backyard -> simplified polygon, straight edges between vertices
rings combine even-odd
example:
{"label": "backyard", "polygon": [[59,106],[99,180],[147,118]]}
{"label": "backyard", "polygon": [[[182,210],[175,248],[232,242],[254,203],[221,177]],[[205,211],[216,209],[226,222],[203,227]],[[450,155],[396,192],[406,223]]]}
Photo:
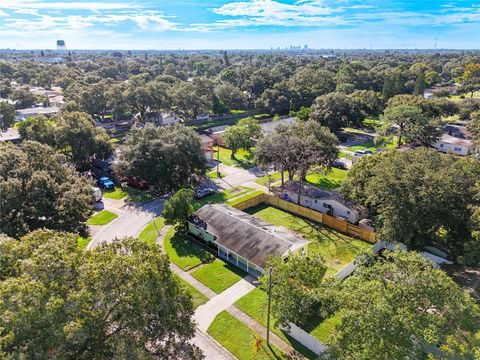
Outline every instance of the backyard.
{"label": "backyard", "polygon": [[269,348],[263,338],[258,347],[254,346],[257,339],[261,339],[257,333],[225,311],[222,311],[215,319],[208,329],[208,334],[210,335],[239,359],[242,360],[249,360],[254,359],[258,360],[283,359],[291,358],[272,345]]}
{"label": "backyard", "polygon": [[265,204],[261,204],[244,211],[276,226],[282,226],[287,228],[301,236],[312,241],[308,246],[308,252],[309,256],[313,256],[318,255],[323,259],[327,268],[327,275],[333,275],[355,259],[358,255],[368,250],[373,245],[358,239],[356,239],[320,224]]}
{"label": "backyard", "polygon": [[237,186],[232,188],[219,192],[215,194],[199,200],[194,200],[193,205],[194,209],[196,210],[209,203],[218,203],[227,202],[230,200],[245,194],[250,193],[255,190],[253,188],[241,186]]}

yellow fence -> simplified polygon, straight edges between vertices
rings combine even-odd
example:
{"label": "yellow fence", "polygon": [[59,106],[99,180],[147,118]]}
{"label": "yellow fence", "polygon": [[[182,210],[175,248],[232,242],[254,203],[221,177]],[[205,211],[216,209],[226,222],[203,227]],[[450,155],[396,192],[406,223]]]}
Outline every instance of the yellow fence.
{"label": "yellow fence", "polygon": [[288,201],[283,200],[267,194],[259,194],[258,196],[245,200],[245,201],[235,205],[234,207],[240,210],[244,210],[262,203],[266,203],[273,206],[287,211],[319,223],[322,223],[329,227],[354,237],[360,238],[371,243],[376,243],[376,233],[372,231],[354,225],[342,219],[336,218],[326,214],[304,207]]}

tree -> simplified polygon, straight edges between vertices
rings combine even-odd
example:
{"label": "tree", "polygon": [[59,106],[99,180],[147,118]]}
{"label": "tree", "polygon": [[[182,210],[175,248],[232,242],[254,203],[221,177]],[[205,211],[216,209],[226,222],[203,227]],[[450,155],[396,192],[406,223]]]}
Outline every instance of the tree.
{"label": "tree", "polygon": [[26,108],[33,106],[36,102],[36,96],[31,92],[29,87],[25,85],[25,87],[18,88],[13,91],[10,96],[11,100],[15,101],[15,106],[17,109],[21,109]]}
{"label": "tree", "polygon": [[263,167],[272,167],[276,170],[281,171],[283,184],[283,172],[287,170],[289,180],[293,180],[295,175],[299,175],[303,179],[312,166],[316,166],[330,168],[336,158],[338,141],[335,135],[326,128],[313,121],[297,122],[290,126],[281,124],[277,126],[272,134],[264,138],[258,142],[255,154],[256,162]]}
{"label": "tree", "polygon": [[73,112],[71,113],[65,113],[58,119],[55,131],[56,146],[75,164],[78,169],[86,169],[91,157],[95,155],[99,158],[105,159],[112,154],[112,146],[104,129],[95,127],[92,119],[88,114],[79,112]]}
{"label": "tree", "polygon": [[103,119],[109,109],[109,95],[108,90],[112,85],[112,81],[109,79],[105,79],[96,84],[88,86],[79,96],[79,104],[83,110],[92,116],[99,115]]}
{"label": "tree", "polygon": [[11,145],[0,145],[0,205],[2,212],[0,219],[0,231],[12,237],[19,237],[32,230],[40,228],[46,228],[65,231],[83,231],[85,221],[91,212],[91,208],[93,199],[91,185],[89,181],[82,177],[72,168],[67,165],[64,157],[48,146],[36,142],[26,141],[18,147]]}
{"label": "tree", "polygon": [[301,107],[299,111],[295,112],[294,115],[297,119],[303,121],[307,121],[309,118],[311,112],[311,108],[305,107]]}
{"label": "tree", "polygon": [[130,78],[123,94],[123,97],[130,107],[133,113],[138,113],[138,118],[140,122],[144,122],[148,110],[153,111],[160,110],[168,106],[169,102],[166,84],[155,82],[148,82],[145,75],[135,75]]}
{"label": "tree", "polygon": [[4,101],[0,102],[0,130],[5,130],[9,128],[14,124],[15,120],[15,107],[10,104]]}
{"label": "tree", "polygon": [[129,358],[138,359],[203,359],[200,349],[188,342],[194,335],[193,307],[189,296],[170,270],[168,259],[155,247],[129,239],[106,244],[88,251],[81,250],[77,244],[77,235],[42,230],[29,234],[19,241],[0,236],[0,258],[2,262],[0,289],[0,312],[9,315],[0,317],[1,341],[0,356],[5,359],[28,358],[95,359]]}
{"label": "tree", "polygon": [[38,73],[36,80],[38,85],[46,89],[51,89],[53,81],[55,80],[55,75],[50,71],[46,69]]}
{"label": "tree", "polygon": [[328,128],[333,132],[339,132],[344,127],[351,125],[355,126],[359,124],[363,118],[359,108],[352,102],[348,96],[342,93],[331,93],[316,98],[311,108],[310,119],[317,121],[322,125]]}
{"label": "tree", "polygon": [[419,107],[408,105],[400,105],[392,107],[388,106],[381,118],[381,120],[387,128],[394,126],[398,137],[398,147],[402,146],[402,140],[405,138],[408,143],[419,142],[424,145],[432,144],[440,135],[439,129],[429,122],[427,118],[423,115],[421,110]]}
{"label": "tree", "polygon": [[241,110],[246,108],[247,104],[247,98],[245,94],[239,89],[233,85],[228,83],[224,83],[215,87],[215,94],[220,101],[225,105],[228,110]]}
{"label": "tree", "polygon": [[[341,191],[349,200],[366,206],[375,218],[379,239],[391,242],[399,241],[414,249],[421,249],[425,245],[437,243],[449,252],[453,259],[462,253],[465,245],[472,237],[472,228],[471,219],[475,210],[480,204],[477,184],[480,173],[480,165],[475,159],[458,157],[454,155],[438,153],[435,149],[419,148],[415,150],[400,152],[393,152],[362,158],[349,171],[347,180],[343,183]],[[440,231],[444,236],[439,236]]]}
{"label": "tree", "polygon": [[18,128],[19,133],[21,137],[25,140],[36,141],[50,146],[55,147],[55,129],[53,120],[51,120],[44,116],[38,116],[34,117],[30,117],[20,122]]}
{"label": "tree", "polygon": [[172,101],[176,107],[176,111],[185,119],[194,119],[201,114],[210,111],[213,105],[212,100],[212,95],[213,91],[208,94],[202,91],[199,85],[188,82],[183,82],[175,87],[172,93]]}
{"label": "tree", "polygon": [[383,87],[382,93],[383,97],[386,101],[398,94],[401,94],[403,89],[402,79],[400,74],[397,70],[394,73],[388,76],[385,80]]}
{"label": "tree", "polygon": [[418,73],[415,84],[414,95],[419,96],[423,96],[423,95],[425,91],[425,70],[424,72],[423,70]]}
{"label": "tree", "polygon": [[[293,255],[286,261],[279,257],[272,257],[268,259],[265,269],[271,269],[272,279],[272,288],[271,292],[273,317],[277,319],[277,324],[288,328],[290,322],[298,325],[302,325],[316,313],[319,305],[318,299],[315,295],[317,289],[322,286],[324,277],[326,272],[326,268],[319,258],[311,258]],[[263,289],[267,291],[269,284],[269,270],[260,279]]]}
{"label": "tree", "polygon": [[467,124],[467,128],[468,130],[476,141],[480,141],[480,112],[472,112],[470,115],[470,120]]}
{"label": "tree", "polygon": [[341,321],[327,342],[329,353],[326,357],[334,359],[416,359],[425,358],[425,345],[434,346],[439,344],[446,358],[473,359],[480,350],[479,330],[480,326],[480,308],[467,293],[460,289],[444,271],[433,268],[430,262],[419,254],[414,252],[396,252],[384,251],[381,256],[375,256],[369,265],[360,267],[354,274],[341,284],[338,294],[339,310]]}
{"label": "tree", "polygon": [[11,85],[10,80],[6,79],[4,80],[0,80],[0,98],[6,98],[12,93],[12,89]]}
{"label": "tree", "polygon": [[194,191],[190,189],[182,188],[175,193],[169,200],[165,202],[164,209],[162,214],[165,219],[165,223],[171,225],[185,226],[188,217],[193,214],[194,210],[192,203],[194,194]]}
{"label": "tree", "polygon": [[466,65],[463,73],[461,77],[462,86],[462,90],[466,92],[470,92],[470,97],[473,98],[474,92],[480,89],[480,63],[471,63]]}
{"label": "tree", "polygon": [[262,131],[260,126],[256,120],[252,118],[247,118],[241,120],[235,125],[228,127],[223,137],[225,146],[232,150],[231,158],[235,158],[236,152],[241,149],[248,150],[254,145],[253,141],[262,138]]}
{"label": "tree", "polygon": [[384,103],[381,94],[376,92],[372,90],[358,90],[350,94],[349,98],[355,103],[362,113],[364,117],[371,116],[377,116],[383,112],[384,108]]}
{"label": "tree", "polygon": [[206,167],[206,160],[199,136],[191,129],[179,124],[172,126],[161,127],[157,128],[148,123],[144,128],[134,128],[127,137],[121,151],[118,161],[115,166],[117,173],[129,176],[134,176],[144,179],[157,188],[164,190],[175,190],[195,184],[198,176],[204,172]]}

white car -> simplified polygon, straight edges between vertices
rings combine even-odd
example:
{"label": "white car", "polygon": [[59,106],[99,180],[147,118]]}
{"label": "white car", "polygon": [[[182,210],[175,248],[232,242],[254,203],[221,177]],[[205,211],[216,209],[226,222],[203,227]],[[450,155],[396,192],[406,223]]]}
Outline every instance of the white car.
{"label": "white car", "polygon": [[371,155],[374,153],[370,150],[367,149],[363,150],[357,150],[354,152],[354,156],[358,156],[361,157],[367,155]]}
{"label": "white car", "polygon": [[102,200],[102,192],[100,188],[96,187],[92,187],[92,190],[95,202],[98,202]]}

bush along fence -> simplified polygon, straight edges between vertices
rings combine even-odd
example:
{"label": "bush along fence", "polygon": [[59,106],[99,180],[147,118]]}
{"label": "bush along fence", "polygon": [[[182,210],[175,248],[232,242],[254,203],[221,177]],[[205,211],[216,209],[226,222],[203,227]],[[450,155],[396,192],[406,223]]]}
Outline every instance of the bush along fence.
{"label": "bush along fence", "polygon": [[244,210],[262,203],[266,203],[270,205],[306,218],[325,225],[341,232],[374,244],[376,243],[376,233],[370,230],[362,228],[352,224],[345,220],[328,215],[296,204],[288,201],[283,200],[268,194],[263,193],[231,206],[240,210]]}

